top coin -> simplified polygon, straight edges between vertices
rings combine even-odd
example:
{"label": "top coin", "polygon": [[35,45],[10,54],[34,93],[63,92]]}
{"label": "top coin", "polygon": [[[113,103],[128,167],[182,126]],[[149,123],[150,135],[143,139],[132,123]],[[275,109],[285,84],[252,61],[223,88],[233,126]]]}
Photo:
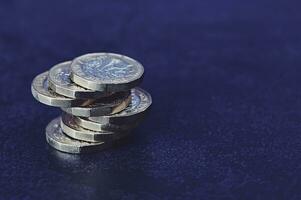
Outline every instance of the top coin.
{"label": "top coin", "polygon": [[55,92],[61,95],[72,98],[86,99],[101,98],[110,95],[110,93],[107,93],[86,89],[77,85],[71,81],[70,77],[71,71],[70,64],[71,66],[71,61],[67,61],[67,62],[60,63],[52,67],[49,72],[49,87]]}
{"label": "top coin", "polygon": [[128,90],[138,85],[142,81],[144,70],[143,66],[137,61],[133,59],[126,56],[117,54],[109,53],[94,53],[81,56],[74,59],[71,65],[71,79],[77,84],[85,88],[98,91],[111,92],[116,92],[121,91]]}

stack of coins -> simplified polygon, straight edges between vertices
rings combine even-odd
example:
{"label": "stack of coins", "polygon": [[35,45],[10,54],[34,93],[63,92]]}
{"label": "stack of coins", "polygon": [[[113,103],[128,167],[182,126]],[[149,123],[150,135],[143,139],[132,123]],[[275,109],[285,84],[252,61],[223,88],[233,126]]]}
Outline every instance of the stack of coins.
{"label": "stack of coins", "polygon": [[46,128],[46,139],[49,144],[56,149],[64,152],[73,153],[77,153],[88,152],[105,148],[111,145],[117,140],[126,136],[141,122],[152,103],[152,99],[149,93],[138,87],[143,78],[144,70],[143,66],[135,60],[126,56],[109,53],[91,53],[76,58],[72,61],[69,61],[55,65],[50,70],[35,77],[32,83],[31,90],[35,99],[42,103],[47,105],[61,108],[63,112],[61,116],[51,121]]}

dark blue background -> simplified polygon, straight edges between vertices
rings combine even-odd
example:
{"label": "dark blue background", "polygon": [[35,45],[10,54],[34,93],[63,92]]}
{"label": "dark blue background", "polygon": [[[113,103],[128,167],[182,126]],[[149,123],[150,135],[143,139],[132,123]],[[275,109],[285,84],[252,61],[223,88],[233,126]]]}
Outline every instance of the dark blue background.
{"label": "dark blue background", "polygon": [[[190,199],[300,199],[301,120],[301,22],[300,1],[287,0],[279,1],[258,0],[154,1],[137,0],[133,1],[118,0],[114,1],[37,1],[29,0],[23,1],[1,0],[0,5],[0,154],[0,199]],[[133,136],[110,149],[98,153],[78,156],[60,153],[47,146],[45,140],[44,129],[49,121],[60,114],[60,110],[39,104],[31,95],[30,85],[33,78],[53,65],[86,53],[104,51],[124,54],[143,62],[146,72],[143,87],[151,93],[154,101],[153,108],[148,118],[135,132]]]}

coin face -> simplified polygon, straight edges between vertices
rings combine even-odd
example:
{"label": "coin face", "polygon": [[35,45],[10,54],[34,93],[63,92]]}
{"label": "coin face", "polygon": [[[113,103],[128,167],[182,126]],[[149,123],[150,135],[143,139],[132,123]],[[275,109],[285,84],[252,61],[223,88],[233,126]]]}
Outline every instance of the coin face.
{"label": "coin face", "polygon": [[93,131],[86,129],[83,128],[77,124],[73,116],[65,113],[62,115],[61,122],[61,127],[64,133],[73,138],[79,140],[91,142],[108,141],[119,138],[120,133],[107,131]]}
{"label": "coin face", "polygon": [[86,89],[72,82],[70,78],[71,70],[71,61],[67,61],[67,62],[60,63],[52,67],[49,72],[49,85],[51,89],[57,93],[67,97],[74,98],[86,99],[97,98],[102,98],[100,97],[108,96],[109,94],[102,92]]}
{"label": "coin face", "polygon": [[144,69],[142,65],[137,61],[131,58],[122,55],[110,53],[94,53],[92,54],[88,54],[78,57],[74,59],[71,65],[72,75],[71,77],[74,82],[83,87],[90,89],[101,91],[111,91],[113,92],[126,90],[131,88],[139,84],[143,77]]}
{"label": "coin face", "polygon": [[104,124],[107,123],[125,123],[125,120],[130,121],[131,121],[135,120],[143,115],[148,109],[151,105],[152,103],[152,99],[150,94],[144,90],[140,88],[137,87],[131,90],[131,101],[127,108],[120,112],[112,115],[101,116],[95,117],[89,117],[88,119],[92,121]]}
{"label": "coin face", "polygon": [[150,94],[142,89],[137,87],[131,91],[131,101],[129,105],[126,109],[121,112],[117,114],[115,114],[115,117],[127,116],[134,115],[141,112],[145,111],[152,103],[152,99]]}
{"label": "coin face", "polygon": [[36,100],[37,100],[42,103],[47,105],[59,107],[63,107],[78,106],[88,101],[89,100],[74,99],[63,96],[56,93],[49,88],[48,81],[48,72],[45,72],[35,77],[32,83],[31,88],[32,93]]}
{"label": "coin face", "polygon": [[73,139],[65,135],[62,130],[60,126],[60,122],[61,118],[59,117],[50,122],[46,128],[46,139],[50,146],[51,146],[60,151],[70,153],[81,153],[88,152],[96,150],[101,150],[109,146],[110,145],[109,143],[101,142],[87,142]]}
{"label": "coin face", "polygon": [[72,115],[83,117],[99,116],[104,115],[117,113],[125,109],[129,104],[131,100],[131,96],[129,92],[119,92],[107,97],[97,100],[91,104],[83,106],[76,107],[62,108],[62,110]]}

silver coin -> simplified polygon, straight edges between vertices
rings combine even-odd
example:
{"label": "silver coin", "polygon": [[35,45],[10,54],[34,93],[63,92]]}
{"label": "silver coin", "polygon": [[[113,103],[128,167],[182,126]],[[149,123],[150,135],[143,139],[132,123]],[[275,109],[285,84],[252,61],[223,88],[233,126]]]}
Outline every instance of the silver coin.
{"label": "silver coin", "polygon": [[46,139],[50,146],[51,146],[60,151],[70,153],[81,153],[88,152],[96,150],[101,150],[111,145],[110,143],[104,142],[103,141],[97,142],[87,142],[73,139],[64,134],[60,126],[60,124],[61,118],[59,117],[50,122],[46,128]]}
{"label": "silver coin", "polygon": [[80,126],[86,129],[94,131],[111,131],[115,132],[122,131],[128,131],[133,129],[139,125],[140,120],[133,121],[130,123],[126,123],[117,125],[109,123],[103,124],[89,120],[88,118],[80,117],[73,116],[75,122]]}
{"label": "silver coin", "polygon": [[34,79],[31,86],[32,95],[36,98],[35,99],[44,104],[57,107],[64,107],[77,106],[84,105],[88,104],[92,102],[92,100],[88,100],[74,99],[63,96],[58,94],[54,92],[49,88],[48,81],[48,72],[43,72],[45,73],[40,74],[34,78]]}
{"label": "silver coin", "polygon": [[117,92],[119,93],[115,93],[111,96],[96,100],[95,102],[89,105],[84,106],[74,107],[62,108],[62,110],[72,115],[83,117],[99,116],[103,115],[112,114],[120,112],[126,108],[129,104],[131,100],[131,95],[130,97],[129,92]]}
{"label": "silver coin", "polygon": [[70,78],[71,70],[71,61],[67,61],[67,62],[60,63],[52,67],[49,72],[49,87],[55,92],[64,96],[72,98],[87,99],[99,98],[104,97],[110,95],[107,93],[86,89],[72,82]]}
{"label": "silver coin", "polygon": [[77,124],[76,123],[73,117],[73,116],[67,114],[63,114],[61,120],[61,127],[64,133],[70,137],[79,140],[91,142],[106,141],[111,141],[115,139],[119,139],[121,135],[121,133],[105,131],[94,131],[88,130],[83,128]]}
{"label": "silver coin", "polygon": [[91,121],[96,122],[102,124],[109,124],[107,123],[114,124],[120,124],[131,123],[136,120],[140,119],[144,119],[143,118],[150,107],[152,103],[152,99],[150,94],[144,90],[138,87],[137,87],[131,90],[131,101],[129,105],[126,109],[121,112],[112,115],[108,115],[95,117],[89,117],[88,119]]}
{"label": "silver coin", "polygon": [[72,74],[71,72],[71,79],[77,84],[81,86],[92,90],[101,91],[112,92],[123,91],[128,90],[138,85],[142,81],[144,70],[143,66],[137,61],[129,57],[117,54],[109,53],[91,53],[93,54],[88,54],[75,58],[71,65]]}

